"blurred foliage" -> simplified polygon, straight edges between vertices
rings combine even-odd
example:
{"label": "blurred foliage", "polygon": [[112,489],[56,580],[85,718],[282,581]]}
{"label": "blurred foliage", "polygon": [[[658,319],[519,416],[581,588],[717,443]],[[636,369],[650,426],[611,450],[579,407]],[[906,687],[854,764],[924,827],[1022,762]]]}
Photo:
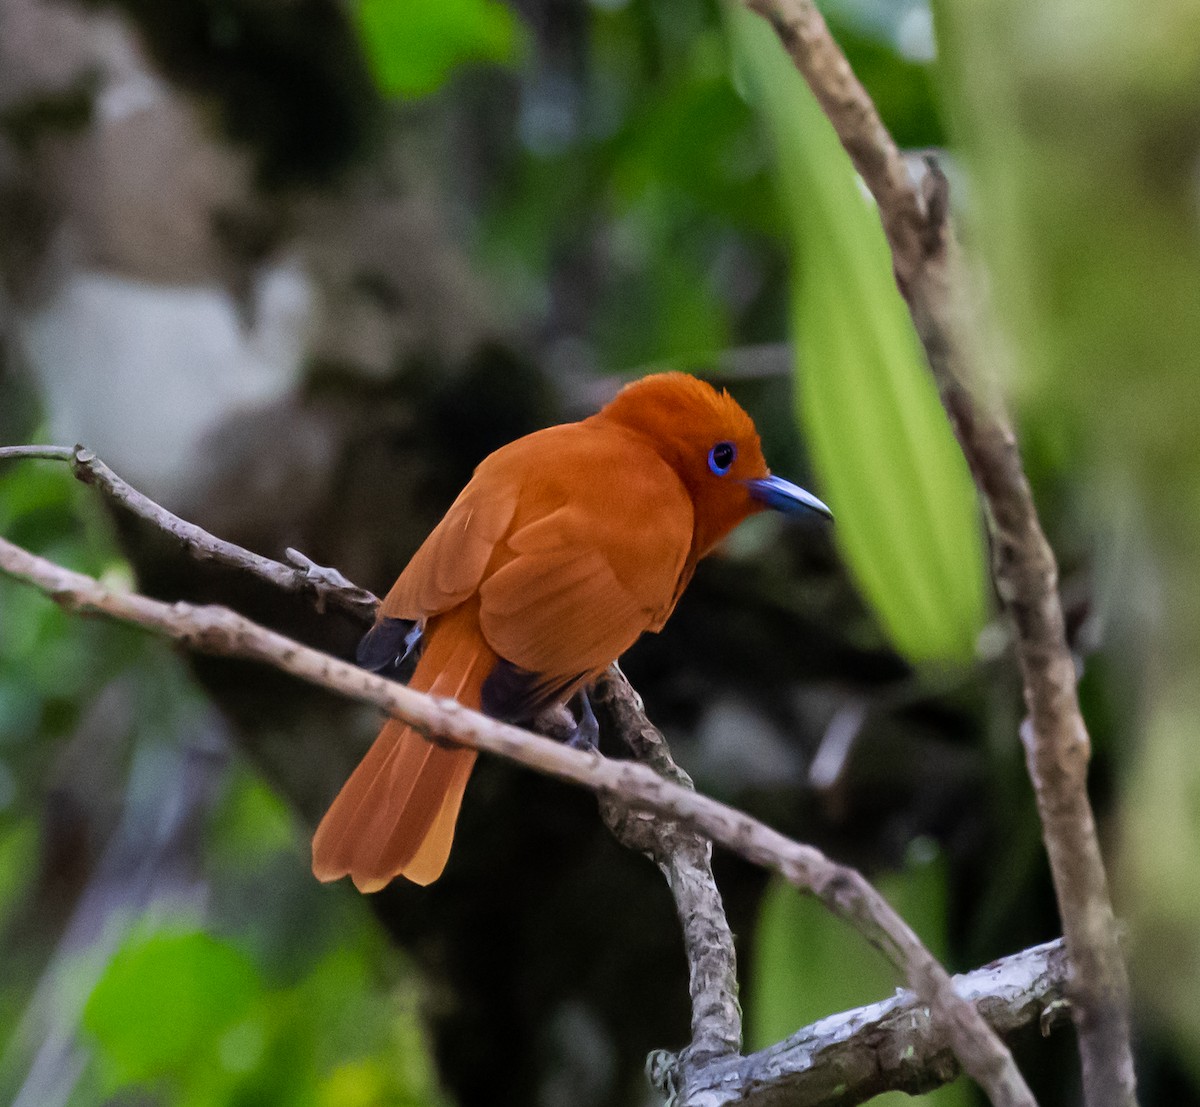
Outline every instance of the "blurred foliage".
{"label": "blurred foliage", "polygon": [[[756,933],[756,952],[747,986],[747,1040],[751,1049],[761,1049],[786,1038],[799,1029],[828,1015],[886,999],[897,986],[894,967],[814,897],[804,896],[780,878],[773,878],[762,901]],[[919,839],[911,846],[906,868],[876,880],[876,887],[914,930],[937,959],[946,962],[950,950],[948,937],[949,869],[934,843]],[[900,1107],[904,1104],[925,1104],[929,1107],[962,1107],[973,1102],[967,1083],[959,1081],[917,1098],[896,1091],[871,1100],[881,1107]]]}
{"label": "blurred foliage", "polygon": [[156,1089],[182,1105],[262,1103],[346,1107],[383,1103],[414,1107],[439,1103],[416,1018],[415,992],[400,986],[388,1001],[375,998],[371,964],[379,952],[367,946],[334,948],[292,986],[271,987],[251,957],[234,943],[203,931],[167,929],[133,936],[115,956],[87,1002],[82,1022],[97,1044],[98,1083],[106,1095],[133,1088]]}
{"label": "blurred foliage", "polygon": [[513,312],[535,316],[553,313],[577,338],[598,367],[629,372],[653,363],[711,355],[738,340],[748,321],[750,341],[767,337],[752,324],[759,297],[769,296],[762,258],[742,241],[773,231],[778,217],[769,201],[764,203],[764,168],[751,114],[729,86],[721,27],[701,8],[671,12],[639,1],[591,13],[589,64],[580,91],[564,86],[564,78],[550,72],[529,78],[517,126],[521,141],[489,204],[483,239],[484,256]]}
{"label": "blurred foliage", "polygon": [[[117,955],[87,1001],[83,1025],[99,1040],[109,1071],[105,1082],[109,1092],[130,1084],[148,1084],[171,1075],[183,1084],[210,1083],[205,1093],[208,1102],[215,1096],[211,1083],[226,1076],[212,1046],[223,1046],[232,1028],[250,1025],[252,1045],[242,1042],[228,1051],[236,1056],[232,1069],[243,1069],[262,1052],[262,1033],[246,1018],[255,996],[263,988],[252,963],[238,951],[204,932],[153,936],[125,946]],[[193,1101],[193,1095],[184,1095],[184,1102]],[[217,1092],[216,1099],[229,1098]]]}
{"label": "blurred foliage", "polygon": [[512,62],[518,42],[518,24],[512,12],[496,0],[358,0],[357,15],[364,46],[376,84],[384,93],[413,98],[435,92],[458,66],[470,62]]}
{"label": "blurred foliage", "polygon": [[[186,856],[153,856],[178,797],[174,754],[196,740],[204,701],[178,657],[157,639],[115,623],[77,620],[34,591],[0,578],[0,931],[15,948],[0,976],[0,1099],[50,1103],[66,1088],[72,1107],[147,1095],[179,1105],[270,1104],[322,1107],[433,1106],[440,1103],[420,1025],[415,980],[374,928],[364,901],[321,893],[307,871],[307,847],[285,805],[240,765],[223,771],[217,805],[205,813],[197,841],[176,843]],[[123,588],[133,584],[97,500],[61,466],[34,462],[0,470],[0,532],[36,552]],[[117,817],[140,825],[141,875],[128,886],[101,860],[98,879],[111,885],[101,908],[84,896],[68,916],[59,915],[62,874],[46,867],[78,864],[74,836],[56,853],[64,819],[83,823],[84,840],[112,835]],[[59,1073],[49,1087],[29,1067],[42,1019],[51,1019],[53,1037],[81,1035]],[[98,728],[97,707],[113,688],[129,689],[135,709],[97,746],[88,734]],[[178,902],[179,865],[195,870],[211,909],[198,913]],[[81,925],[98,933],[93,946],[80,948],[72,937]],[[40,1016],[38,995],[48,991],[60,999]],[[82,1006],[78,1029],[70,1023],[74,996]],[[105,952],[110,936],[124,935],[111,957]],[[289,931],[306,933],[304,942],[285,940]],[[254,901],[266,894],[274,913]]]}
{"label": "blurred foliage", "polygon": [[821,482],[837,520],[836,534],[845,558],[898,648],[915,661],[969,661],[985,618],[984,563],[977,498],[966,465],[948,424],[905,305],[894,283],[890,253],[873,203],[864,197],[848,158],[806,83],[783,52],[769,26],[740,5],[730,6],[730,19],[738,45],[738,63],[772,133],[778,156],[777,186],[788,215],[795,262],[792,326],[797,353],[799,413]]}
{"label": "blurred foliage", "polygon": [[[121,627],[80,622],[31,591],[0,579],[0,711],[0,779],[9,781],[7,788],[0,784],[0,816],[20,810],[20,800],[34,806],[35,797],[13,792],[13,779],[46,779],[50,749],[33,741],[35,736],[62,735],[77,719],[83,702],[124,669],[143,661],[142,637]],[[111,537],[86,493],[52,465],[6,466],[0,473],[0,530],[7,538],[75,570],[128,583],[129,571],[116,553]]]}

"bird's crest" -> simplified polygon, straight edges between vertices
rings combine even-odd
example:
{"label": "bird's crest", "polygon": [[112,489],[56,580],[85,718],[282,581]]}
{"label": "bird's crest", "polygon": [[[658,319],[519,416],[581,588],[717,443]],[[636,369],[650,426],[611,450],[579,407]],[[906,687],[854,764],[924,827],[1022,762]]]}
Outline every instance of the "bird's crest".
{"label": "bird's crest", "polygon": [[683,435],[703,440],[716,434],[735,440],[758,442],[758,436],[752,420],[727,391],[717,389],[707,382],[683,372],[667,372],[649,376],[626,385],[602,411],[602,416],[655,438],[674,438]]}

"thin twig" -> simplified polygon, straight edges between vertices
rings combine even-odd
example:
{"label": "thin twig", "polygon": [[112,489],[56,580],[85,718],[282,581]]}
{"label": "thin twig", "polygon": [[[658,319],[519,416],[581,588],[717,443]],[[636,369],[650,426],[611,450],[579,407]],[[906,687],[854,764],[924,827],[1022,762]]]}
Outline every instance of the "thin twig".
{"label": "thin twig", "polygon": [[985,504],[993,551],[993,576],[997,592],[1011,620],[1030,721],[1022,733],[1072,968],[1070,994],[1080,1046],[1086,1103],[1091,1107],[1131,1107],[1137,1100],[1131,1045],[1127,976],[1086,782],[1091,745],[1078,702],[1074,663],[1067,643],[1055,557],[1041,528],[1012,427],[999,399],[972,369],[979,364],[966,276],[948,215],[948,186],[931,158],[919,186],[811,0],[746,0],[747,6],[769,20],[799,70],[807,80],[878,205],[899,286],[907,302],[944,404]]}
{"label": "thin twig", "polygon": [[331,605],[370,621],[379,601],[371,592],[353,585],[335,571],[319,566],[295,551],[289,550],[288,555],[295,565],[283,564],[216,537],[199,527],[176,516],[131,486],[116,474],[91,451],[81,446],[69,447],[29,445],[0,447],[0,461],[16,459],[42,459],[68,463],[77,479],[100,490],[108,499],[178,540],[196,560],[214,562],[249,573],[287,592],[313,595],[320,611]]}
{"label": "thin twig", "polygon": [[857,871],[831,861],[814,848],[793,841],[743,813],[667,780],[640,763],[607,760],[493,720],[450,700],[426,695],[304,646],[224,608],[177,603],[169,605],[132,593],[111,590],[92,578],[67,570],[0,538],[0,570],[41,590],[67,609],[86,614],[100,614],[158,632],[203,652],[258,661],[353,699],[375,705],[428,735],[436,736],[507,759],[685,825],[758,865],[776,872],[799,889],[814,894],[884,954],[930,1011],[936,1030],[951,1047],[964,1070],[976,1078],[996,1106],[1034,1103],[1009,1053],[973,1005],[959,998],[947,973],[885,900]]}

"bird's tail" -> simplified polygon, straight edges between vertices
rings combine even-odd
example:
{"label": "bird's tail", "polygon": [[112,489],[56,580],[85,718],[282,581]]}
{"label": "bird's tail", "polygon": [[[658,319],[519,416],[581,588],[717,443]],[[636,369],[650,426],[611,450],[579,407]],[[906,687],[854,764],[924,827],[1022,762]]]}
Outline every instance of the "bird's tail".
{"label": "bird's tail", "polygon": [[[394,719],[388,721],[323,818],[313,839],[313,872],[320,881],[332,881],[349,874],[360,892],[378,891],[398,874],[422,886],[436,880],[445,867],[463,794],[477,755],[471,749],[435,745],[409,726]],[[482,684],[498,659],[480,634],[476,613],[467,605],[427,626],[425,648],[410,682],[411,688],[453,698],[468,707],[479,708]]]}

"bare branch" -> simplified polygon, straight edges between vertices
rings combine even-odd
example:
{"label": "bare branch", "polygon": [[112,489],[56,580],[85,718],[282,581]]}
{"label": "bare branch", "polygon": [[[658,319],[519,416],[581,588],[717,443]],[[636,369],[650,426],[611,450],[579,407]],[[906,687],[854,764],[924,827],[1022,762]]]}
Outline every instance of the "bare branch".
{"label": "bare branch", "polygon": [[1090,742],[1078,702],[1074,664],[1066,638],[1055,557],[1042,531],[1009,419],[1000,401],[972,371],[981,361],[974,340],[968,284],[948,215],[948,185],[931,158],[919,186],[904,169],[904,161],[811,0],[746,0],[748,7],[767,18],[813,90],[876,201],[893,256],[893,266],[945,406],[986,507],[993,552],[993,574],[997,592],[1013,624],[1029,719],[1022,733],[1072,967],[1070,994],[1080,1044],[1086,1101],[1090,1107],[1129,1107],[1137,1101],[1131,1048],[1127,976],[1087,788]]}
{"label": "bare branch", "polygon": [[[890,1089],[919,1095],[956,1078],[960,1072],[942,1037],[934,1031],[926,1010],[911,992],[901,991],[888,1000],[823,1018],[780,1043],[745,1057],[715,1062],[695,1071],[681,1087],[676,1107],[788,1107],[801,1103],[814,1107],[851,1107]],[[1008,1034],[1036,1020],[1045,1034],[1068,1021],[1068,1004],[1064,1001],[1068,966],[1063,942],[1059,940],[1023,951],[953,979],[958,994],[975,1005],[997,1033]]]}
{"label": "bare branch", "polygon": [[73,448],[35,445],[0,447],[0,460],[23,459],[41,459],[68,462],[77,479],[98,489],[110,500],[173,537],[197,560],[214,562],[247,572],[287,592],[314,595],[319,610],[330,604],[369,621],[379,601],[373,594],[352,584],[335,571],[318,566],[298,552],[289,550],[288,555],[295,565],[287,565],[262,556],[219,538],[168,511],[120,478],[91,451],[78,445]]}
{"label": "bare branch", "polygon": [[375,705],[423,732],[520,763],[526,767],[585,787],[636,810],[646,810],[689,827],[756,864],[777,872],[799,889],[815,895],[886,955],[930,1012],[934,1028],[997,1106],[1034,1103],[1008,1052],[974,1006],[958,997],[949,977],[908,926],[857,871],[831,861],[813,847],[794,842],[743,813],[668,780],[643,764],[610,760],[574,749],[474,712],[449,699],[431,697],[304,646],[224,608],[177,603],[169,605],[136,594],[111,590],[92,578],[64,569],[0,538],[0,570],[41,590],[70,611],[106,616],[145,627],[203,652],[258,661],[347,697]]}
{"label": "bare branch", "polygon": [[[660,1054],[661,1068],[670,1068],[677,1081],[695,1066],[714,1057],[736,1055],[741,1049],[741,1023],[734,942],[711,867],[712,843],[694,830],[607,798],[602,801],[602,814],[608,827],[625,847],[648,854],[663,872],[675,900],[689,966],[692,1007],[692,1041],[685,1052],[668,1065]],[[592,701],[608,714],[636,758],[662,776],[691,791],[694,787],[689,775],[676,765],[661,732],[646,718],[641,699],[615,663],[594,686]]]}

